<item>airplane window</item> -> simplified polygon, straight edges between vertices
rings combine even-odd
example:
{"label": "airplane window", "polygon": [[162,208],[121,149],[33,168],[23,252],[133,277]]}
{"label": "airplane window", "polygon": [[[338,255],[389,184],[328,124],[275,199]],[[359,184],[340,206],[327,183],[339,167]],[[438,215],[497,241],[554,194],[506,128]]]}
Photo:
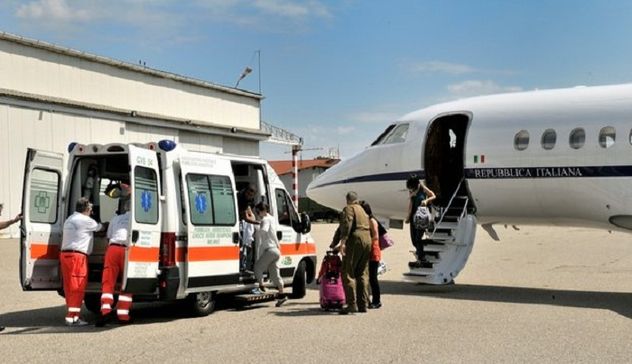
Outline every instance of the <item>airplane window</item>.
{"label": "airplane window", "polygon": [[572,149],[579,149],[584,146],[585,140],[585,132],[583,128],[577,128],[573,130],[572,130],[569,137],[569,143]]}
{"label": "airplane window", "polygon": [[378,137],[371,145],[372,146],[376,145],[381,144],[384,138],[395,126],[395,124],[391,124],[386,128],[384,132],[381,133]]}
{"label": "airplane window", "polygon": [[529,144],[529,135],[528,131],[524,130],[521,130],[515,135],[514,140],[514,148],[517,150],[521,151],[527,149],[527,148]]}
{"label": "airplane window", "polygon": [[409,124],[400,124],[394,127],[384,138],[379,144],[387,144],[400,143],[405,141],[408,132]]}
{"label": "airplane window", "polygon": [[541,143],[543,148],[546,150],[550,150],[554,148],[556,141],[556,133],[554,129],[546,129],[542,135]]}
{"label": "airplane window", "polygon": [[613,146],[615,142],[616,132],[614,127],[609,126],[601,129],[599,135],[599,143],[602,148],[609,148]]}

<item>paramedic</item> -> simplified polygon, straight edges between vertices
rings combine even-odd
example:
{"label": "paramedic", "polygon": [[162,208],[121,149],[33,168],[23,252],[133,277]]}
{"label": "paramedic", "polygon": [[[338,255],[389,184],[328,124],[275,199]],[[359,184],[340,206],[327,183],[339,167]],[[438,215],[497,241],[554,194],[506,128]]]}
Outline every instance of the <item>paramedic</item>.
{"label": "paramedic", "polygon": [[[9,220],[0,222],[0,230],[7,228],[13,224],[21,220],[22,216],[23,215],[19,214],[13,219]],[[3,206],[3,204],[0,204],[0,215],[2,214]],[[6,328],[4,326],[0,326],[0,331],[2,331]]]}
{"label": "paramedic", "polygon": [[[112,311],[115,287],[117,281],[124,271],[125,257],[129,242],[128,238],[128,234],[130,223],[130,200],[129,185],[121,184],[122,193],[119,200],[121,207],[118,215],[114,216],[110,222],[107,232],[107,236],[109,244],[105,253],[102,280],[101,311],[101,317],[97,323],[97,326],[102,326],[106,323],[108,316]],[[119,322],[124,324],[130,322],[130,311],[132,304],[132,294],[120,292],[117,307],[117,315]]]}
{"label": "paramedic", "polygon": [[87,323],[79,318],[82,303],[87,283],[88,255],[92,252],[93,242],[93,232],[104,230],[104,225],[98,223],[90,217],[93,206],[86,197],[82,197],[76,203],[75,211],[71,216],[66,219],[63,229],[63,234],[60,258],[62,278],[67,308],[67,312],[65,322],[67,326],[85,326]]}
{"label": "paramedic", "polygon": [[256,213],[260,219],[260,224],[256,229],[258,258],[254,266],[255,277],[259,285],[259,291],[265,291],[263,283],[263,272],[268,271],[270,279],[278,290],[278,300],[275,306],[279,307],[288,300],[284,293],[284,284],[280,275],[280,270],[278,264],[281,255],[279,242],[278,240],[275,220],[269,213],[269,206],[261,201],[255,208]]}
{"label": "paramedic", "polygon": [[252,245],[254,238],[255,225],[259,224],[253,212],[254,204],[254,199],[256,191],[256,187],[251,183],[247,188],[238,193],[238,204],[240,223],[240,230],[242,239],[241,244],[242,245],[241,250],[242,255],[241,260],[241,270],[248,270],[252,265]]}
{"label": "paramedic", "polygon": [[346,298],[347,307],[340,311],[340,314],[348,314],[354,312],[366,312],[368,300],[368,265],[371,249],[370,225],[369,218],[362,207],[358,203],[358,198],[356,192],[348,192],[346,196],[346,206],[343,210],[340,222],[340,241],[339,248],[343,257],[342,268],[342,275]]}

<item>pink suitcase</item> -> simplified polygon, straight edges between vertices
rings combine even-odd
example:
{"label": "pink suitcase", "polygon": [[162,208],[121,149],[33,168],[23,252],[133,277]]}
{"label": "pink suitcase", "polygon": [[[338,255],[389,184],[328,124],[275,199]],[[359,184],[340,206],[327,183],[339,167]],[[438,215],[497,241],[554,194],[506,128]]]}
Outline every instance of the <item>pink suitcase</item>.
{"label": "pink suitcase", "polygon": [[323,261],[319,278],[320,305],[322,309],[327,310],[338,309],[342,308],[345,303],[345,295],[341,275],[341,261],[339,256],[332,252],[328,251]]}

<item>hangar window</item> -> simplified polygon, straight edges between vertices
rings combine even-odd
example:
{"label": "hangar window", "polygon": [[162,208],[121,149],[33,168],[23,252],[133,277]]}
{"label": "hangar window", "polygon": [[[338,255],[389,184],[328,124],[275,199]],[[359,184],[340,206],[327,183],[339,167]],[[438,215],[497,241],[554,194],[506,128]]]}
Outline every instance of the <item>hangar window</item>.
{"label": "hangar window", "polygon": [[519,151],[526,150],[529,144],[529,135],[528,131],[524,130],[520,130],[515,136],[514,139],[514,148]]}
{"label": "hangar window", "polygon": [[585,142],[585,130],[582,128],[577,128],[572,130],[569,136],[569,143],[572,149],[579,149],[584,146]]}
{"label": "hangar window", "polygon": [[599,135],[599,143],[602,148],[608,148],[612,147],[615,143],[616,132],[614,127],[608,126],[601,129]]}
{"label": "hangar window", "polygon": [[554,129],[546,129],[542,135],[541,142],[542,147],[546,150],[550,150],[554,148],[556,143],[556,133]]}

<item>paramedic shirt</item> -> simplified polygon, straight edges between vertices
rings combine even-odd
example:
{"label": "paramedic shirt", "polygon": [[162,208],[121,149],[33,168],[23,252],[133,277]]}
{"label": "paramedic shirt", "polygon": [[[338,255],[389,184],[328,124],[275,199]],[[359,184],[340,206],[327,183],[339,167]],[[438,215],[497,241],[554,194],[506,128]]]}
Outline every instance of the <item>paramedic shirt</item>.
{"label": "paramedic shirt", "polygon": [[129,211],[124,214],[113,217],[108,227],[107,234],[107,238],[109,239],[109,243],[113,243],[117,244],[128,245],[128,234],[130,219],[130,215]]}
{"label": "paramedic shirt", "polygon": [[62,250],[74,250],[82,252],[88,255],[92,253],[93,233],[94,231],[98,231],[102,229],[102,225],[98,223],[93,219],[79,212],[75,212],[65,221],[63,231]]}

